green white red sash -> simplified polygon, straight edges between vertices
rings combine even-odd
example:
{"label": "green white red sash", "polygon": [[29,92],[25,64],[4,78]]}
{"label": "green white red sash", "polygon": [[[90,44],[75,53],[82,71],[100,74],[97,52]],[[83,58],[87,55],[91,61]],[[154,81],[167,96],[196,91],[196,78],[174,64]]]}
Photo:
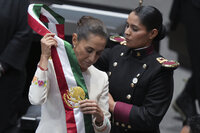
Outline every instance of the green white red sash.
{"label": "green white red sash", "polygon": [[[85,98],[89,98],[87,89],[81,71],[71,44],[67,43],[69,42],[64,41],[64,18],[53,11],[47,6],[42,4],[30,4],[28,10],[28,21],[31,28],[37,33],[43,36],[47,33],[53,32],[52,33],[58,34],[55,37],[58,43],[58,47],[57,48],[53,47],[52,50],[52,58],[54,66],[58,84],[59,88],[66,114],[65,113],[66,119],[66,123],[67,133],[90,133],[94,131],[93,129],[91,115],[85,115],[81,112],[79,108],[74,108],[77,103],[70,102],[66,102],[73,98],[72,96],[67,93],[69,92],[71,87],[73,87],[80,86],[83,90],[85,94]],[[70,104],[71,106],[68,105]]]}

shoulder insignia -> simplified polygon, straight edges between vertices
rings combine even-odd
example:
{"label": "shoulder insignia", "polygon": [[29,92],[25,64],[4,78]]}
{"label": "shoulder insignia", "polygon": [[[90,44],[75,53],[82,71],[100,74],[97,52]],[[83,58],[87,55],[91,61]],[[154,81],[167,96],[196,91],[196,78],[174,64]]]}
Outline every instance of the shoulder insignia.
{"label": "shoulder insignia", "polygon": [[179,62],[178,62],[174,60],[168,60],[162,57],[159,57],[155,59],[164,67],[171,68],[176,68],[180,65]]}
{"label": "shoulder insignia", "polygon": [[117,35],[113,35],[114,36],[110,36],[109,40],[110,39],[111,41],[118,42],[122,45],[126,45],[126,41],[124,37]]}

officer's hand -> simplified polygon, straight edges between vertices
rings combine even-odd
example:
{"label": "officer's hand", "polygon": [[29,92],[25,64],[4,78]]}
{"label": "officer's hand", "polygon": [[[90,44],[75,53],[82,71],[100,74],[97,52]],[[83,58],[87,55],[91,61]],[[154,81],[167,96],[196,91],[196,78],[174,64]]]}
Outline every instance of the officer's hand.
{"label": "officer's hand", "polygon": [[114,112],[114,108],[116,103],[115,102],[111,94],[110,93],[108,94],[109,98],[109,110],[112,114]]}

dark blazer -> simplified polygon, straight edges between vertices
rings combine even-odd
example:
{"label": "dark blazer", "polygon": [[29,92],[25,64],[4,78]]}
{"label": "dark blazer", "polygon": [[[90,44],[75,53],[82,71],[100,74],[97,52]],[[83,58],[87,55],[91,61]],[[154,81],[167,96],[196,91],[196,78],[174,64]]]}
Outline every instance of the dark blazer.
{"label": "dark blazer", "polygon": [[[200,62],[198,61],[200,57],[200,51],[199,53],[200,45],[200,41],[199,37],[200,33],[200,0],[174,0],[172,6],[170,13],[170,19],[172,27],[171,28],[172,30],[175,29],[179,21],[176,20],[180,20],[183,25],[183,27],[182,27],[186,34],[185,38],[184,36],[182,37],[186,44],[187,51],[189,56],[190,68],[192,72],[192,74],[185,87],[184,90],[185,91],[191,95],[195,100],[196,97],[200,102],[200,83],[199,85],[200,77]],[[172,39],[177,37],[176,34],[171,34],[176,36],[173,36],[172,35]],[[184,31],[183,33],[177,35],[179,36],[184,35]],[[184,53],[180,54],[180,59],[183,54]],[[186,55],[182,56],[185,57]],[[176,19],[179,18],[181,19]],[[183,45],[185,44],[180,44]]]}
{"label": "dark blazer", "polygon": [[187,26],[187,22],[188,23],[194,27],[198,27],[194,21],[197,21],[197,25],[198,23],[200,18],[199,16],[200,4],[200,0],[173,0],[173,1],[169,15],[170,22],[171,24],[170,26],[171,30],[175,30],[177,26],[180,22],[182,23],[186,23]]}
{"label": "dark blazer", "polygon": [[[157,58],[162,56],[154,51],[152,47],[140,50],[135,50],[128,48],[125,46],[118,45],[111,49],[106,49],[102,54],[95,66],[101,70],[108,72],[109,78],[109,90],[115,101],[119,101],[126,104],[122,106],[123,108],[119,109],[118,114],[113,114],[116,115],[123,116],[123,114],[128,114],[128,120],[124,121],[114,118],[112,126],[112,133],[122,133],[126,132],[131,133],[159,133],[159,125],[169,106],[172,98],[173,92],[173,68],[162,67],[162,63],[156,60]],[[130,112],[126,109],[125,105],[131,106]]]}
{"label": "dark blazer", "polygon": [[192,0],[193,7],[194,6],[198,8],[200,8],[200,0]]}
{"label": "dark blazer", "polygon": [[29,51],[31,43],[31,38],[32,32],[27,22],[27,14],[28,0],[0,0],[0,9],[2,10],[0,13],[0,62],[7,66],[7,70],[5,74],[0,78],[0,104],[1,108],[0,113],[0,132],[10,124],[14,124],[16,119],[16,115],[19,98],[20,98],[25,84],[25,66]]}

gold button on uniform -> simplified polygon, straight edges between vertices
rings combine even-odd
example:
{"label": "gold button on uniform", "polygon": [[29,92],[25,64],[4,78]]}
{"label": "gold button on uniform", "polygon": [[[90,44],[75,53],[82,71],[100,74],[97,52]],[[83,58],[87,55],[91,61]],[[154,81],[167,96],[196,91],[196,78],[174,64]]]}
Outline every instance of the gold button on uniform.
{"label": "gold button on uniform", "polygon": [[147,67],[147,65],[145,64],[143,64],[143,68],[146,69]]}
{"label": "gold button on uniform", "polygon": [[114,62],[113,65],[115,68],[117,66],[117,62]]}
{"label": "gold button on uniform", "polygon": [[108,76],[111,76],[111,72],[108,72]]}
{"label": "gold button on uniform", "polygon": [[131,127],[131,125],[128,125],[128,129],[132,128]]}
{"label": "gold button on uniform", "polygon": [[116,125],[119,126],[119,122],[115,122]]}
{"label": "gold button on uniform", "polygon": [[131,99],[131,95],[129,94],[125,97],[129,100]]}
{"label": "gold button on uniform", "polygon": [[134,83],[131,83],[130,85],[133,89],[135,85],[134,84]]}
{"label": "gold button on uniform", "polygon": [[140,52],[137,52],[137,56],[141,56]]}
{"label": "gold button on uniform", "polygon": [[123,127],[125,127],[125,124],[123,123],[120,125]]}
{"label": "gold button on uniform", "polygon": [[120,55],[121,56],[125,55],[124,54],[123,51]]}

